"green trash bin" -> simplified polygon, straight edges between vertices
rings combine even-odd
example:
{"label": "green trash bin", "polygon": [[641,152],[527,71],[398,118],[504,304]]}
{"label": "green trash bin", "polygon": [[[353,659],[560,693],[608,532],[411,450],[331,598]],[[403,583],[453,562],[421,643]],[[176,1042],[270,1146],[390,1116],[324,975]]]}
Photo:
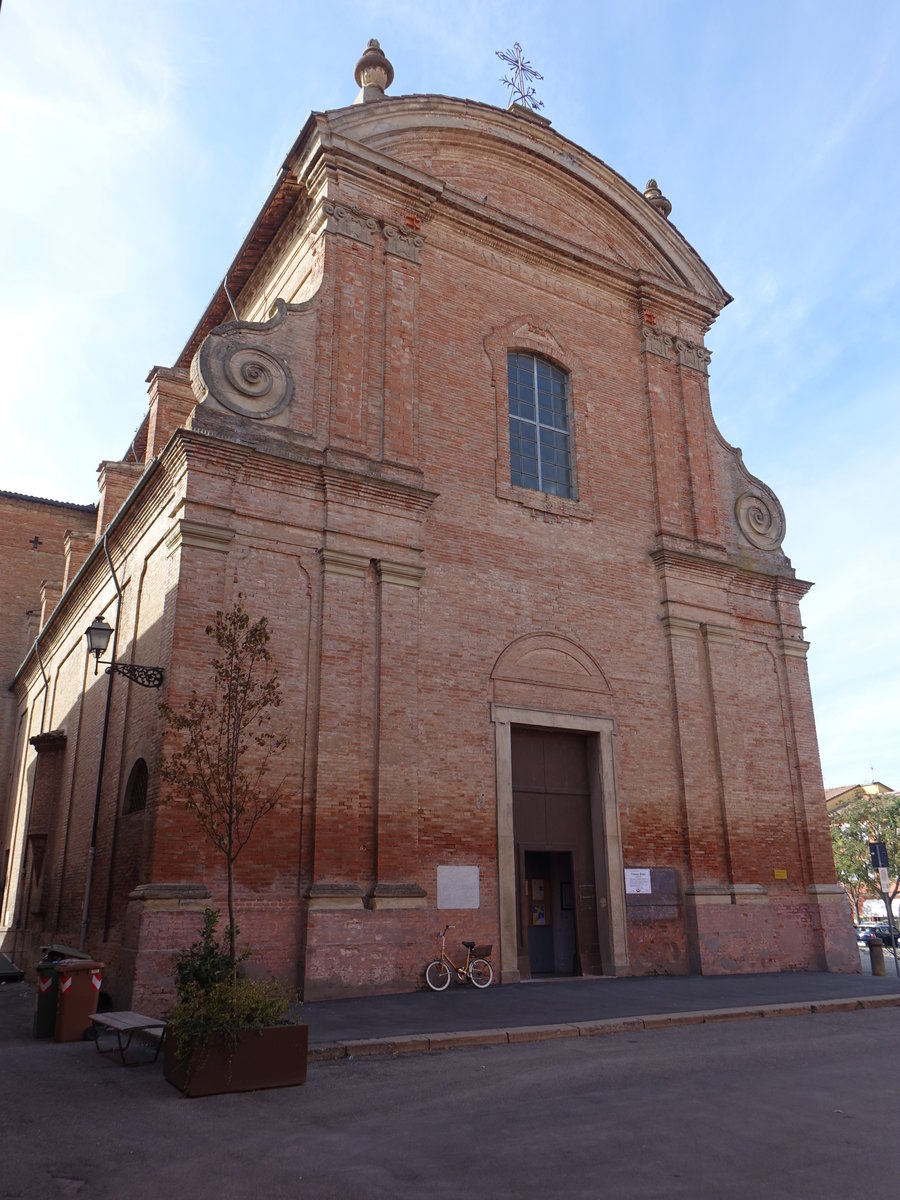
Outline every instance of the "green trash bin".
{"label": "green trash bin", "polygon": [[36,965],[37,981],[33,1033],[35,1038],[54,1037],[58,1000],[58,987],[59,981],[55,961],[43,960]]}
{"label": "green trash bin", "polygon": [[59,993],[59,977],[56,964],[65,959],[89,959],[90,955],[76,949],[59,944],[42,947],[44,958],[36,966],[38,980],[37,984],[33,1033],[35,1038],[55,1036]]}

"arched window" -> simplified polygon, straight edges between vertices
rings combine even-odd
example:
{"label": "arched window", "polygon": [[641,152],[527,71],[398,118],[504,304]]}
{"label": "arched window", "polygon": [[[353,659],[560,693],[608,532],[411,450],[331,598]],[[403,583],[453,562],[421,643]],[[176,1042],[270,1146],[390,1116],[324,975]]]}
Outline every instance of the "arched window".
{"label": "arched window", "polygon": [[508,373],[510,472],[513,485],[564,497],[573,496],[567,374],[546,360],[528,353],[510,352],[508,356]]}
{"label": "arched window", "polygon": [[123,815],[143,810],[146,804],[148,781],[148,769],[144,758],[138,758],[135,762],[129,775],[124,794],[122,811]]}

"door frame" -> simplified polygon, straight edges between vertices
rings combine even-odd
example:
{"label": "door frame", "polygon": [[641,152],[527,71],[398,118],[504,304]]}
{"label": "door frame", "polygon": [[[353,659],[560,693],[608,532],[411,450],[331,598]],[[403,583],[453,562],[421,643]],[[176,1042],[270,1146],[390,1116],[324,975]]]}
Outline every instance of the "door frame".
{"label": "door frame", "polygon": [[[515,725],[586,734],[595,881],[598,898],[597,913],[599,942],[606,976],[631,974],[628,956],[623,863],[614,755],[614,719],[491,703],[491,719],[494,724],[497,818],[498,886],[500,929],[500,983],[514,983],[521,979],[518,963],[516,867],[512,776],[511,727]],[[604,891],[605,884],[606,907],[598,902]]]}

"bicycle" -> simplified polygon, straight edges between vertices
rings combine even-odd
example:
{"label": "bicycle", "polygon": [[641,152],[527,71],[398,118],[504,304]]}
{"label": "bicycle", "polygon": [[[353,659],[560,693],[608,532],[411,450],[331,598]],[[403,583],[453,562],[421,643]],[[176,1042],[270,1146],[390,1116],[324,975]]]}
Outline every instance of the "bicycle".
{"label": "bicycle", "polygon": [[429,988],[435,991],[442,991],[447,988],[454,972],[460,984],[468,980],[477,988],[487,988],[493,980],[493,967],[489,960],[492,949],[491,945],[479,946],[473,941],[462,941],[462,945],[466,950],[466,962],[461,966],[456,965],[446,952],[445,945],[446,932],[454,926],[448,925],[439,934],[441,949],[440,958],[429,963],[425,972],[425,979]]}

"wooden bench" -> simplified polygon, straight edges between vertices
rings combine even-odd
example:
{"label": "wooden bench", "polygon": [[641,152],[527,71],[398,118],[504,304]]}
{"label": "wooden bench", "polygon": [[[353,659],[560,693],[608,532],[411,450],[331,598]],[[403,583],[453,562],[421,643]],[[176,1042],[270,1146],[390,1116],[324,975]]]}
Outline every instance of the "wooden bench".
{"label": "wooden bench", "polygon": [[[98,1052],[102,1054],[118,1052],[124,1066],[137,1065],[142,1062],[155,1062],[158,1057],[166,1026],[165,1020],[130,1011],[115,1011],[92,1014],[91,1019],[97,1035],[96,1044]],[[155,1051],[152,1059],[138,1057],[129,1061],[126,1055],[136,1034],[140,1041],[155,1045]],[[101,1033],[116,1033],[116,1043],[105,1048],[101,1047]]]}

